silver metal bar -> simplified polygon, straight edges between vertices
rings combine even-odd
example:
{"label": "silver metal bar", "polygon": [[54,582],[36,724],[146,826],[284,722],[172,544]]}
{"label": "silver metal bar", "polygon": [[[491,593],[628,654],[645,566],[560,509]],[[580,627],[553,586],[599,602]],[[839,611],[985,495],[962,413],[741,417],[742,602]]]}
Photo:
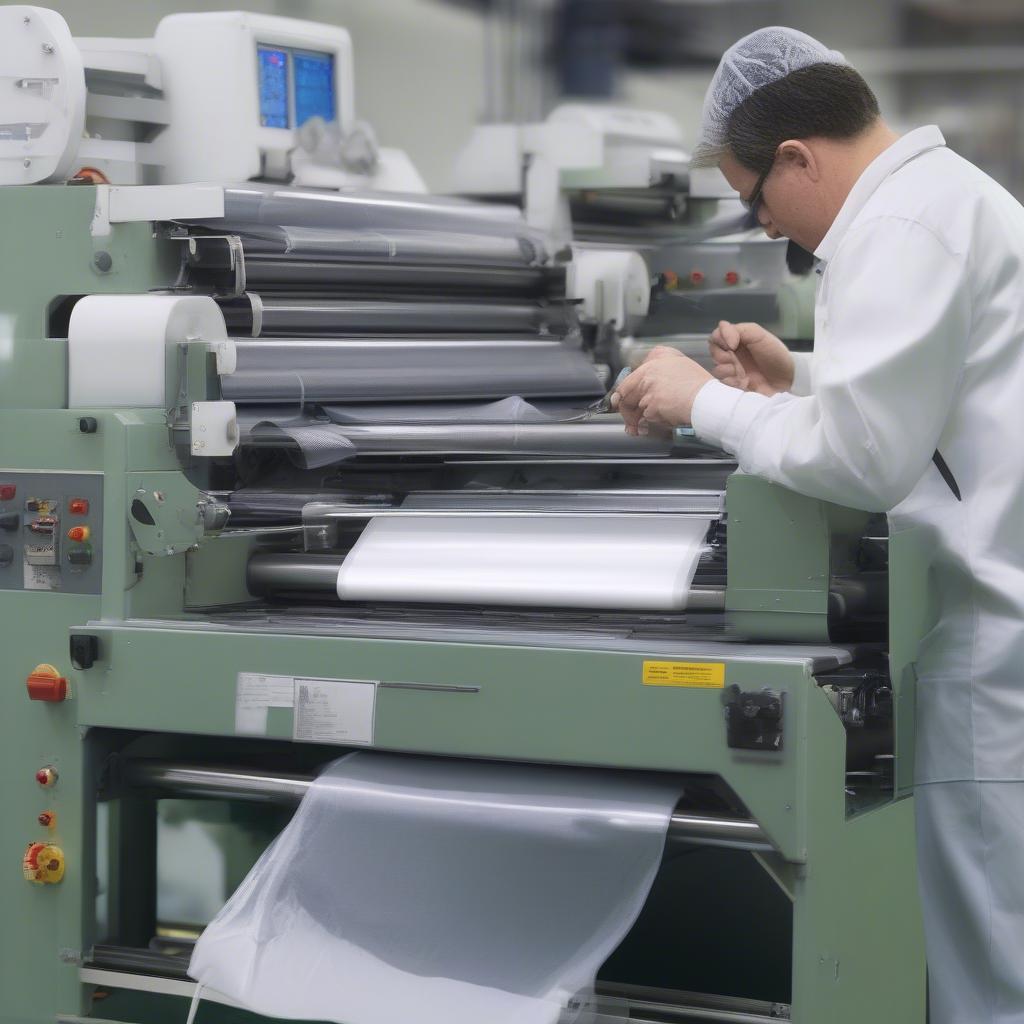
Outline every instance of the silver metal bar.
{"label": "silver metal bar", "polygon": [[704,518],[710,514],[708,510],[682,511],[675,509],[638,511],[612,508],[604,509],[571,509],[561,510],[543,507],[510,509],[483,508],[417,509],[402,507],[373,507],[362,505],[348,508],[338,505],[315,515],[315,519],[424,518],[538,518],[556,515],[571,516],[575,518],[605,518],[610,516],[634,519],[654,519],[672,516],[683,518]]}
{"label": "silver metal bar", "polygon": [[[131,788],[171,792],[180,797],[220,798],[259,802],[298,803],[315,780],[307,775],[262,772],[243,768],[198,766],[157,761],[129,760],[124,763],[123,779]],[[698,845],[770,852],[774,848],[759,825],[753,820],[699,815],[677,812],[672,815],[669,831],[671,839]]]}

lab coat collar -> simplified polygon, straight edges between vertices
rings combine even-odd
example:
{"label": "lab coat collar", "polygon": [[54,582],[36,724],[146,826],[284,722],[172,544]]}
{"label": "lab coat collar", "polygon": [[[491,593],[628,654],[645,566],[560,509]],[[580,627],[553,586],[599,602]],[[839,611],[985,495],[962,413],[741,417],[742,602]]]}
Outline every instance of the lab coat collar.
{"label": "lab coat collar", "polygon": [[903,136],[876,157],[864,170],[854,185],[830,228],[813,254],[822,262],[831,258],[856,216],[885,179],[908,162],[925,152],[945,145],[944,137],[937,126],[929,125],[912,130]]}

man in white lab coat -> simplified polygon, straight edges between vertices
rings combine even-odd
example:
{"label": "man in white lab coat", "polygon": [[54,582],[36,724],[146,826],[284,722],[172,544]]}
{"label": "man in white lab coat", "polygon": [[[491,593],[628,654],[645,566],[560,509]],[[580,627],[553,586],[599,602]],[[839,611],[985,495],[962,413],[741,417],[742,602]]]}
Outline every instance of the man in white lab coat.
{"label": "man in white lab coat", "polygon": [[888,512],[892,532],[915,526],[925,531],[933,552],[930,576],[940,615],[918,652],[916,800],[919,869],[929,964],[932,1024],[1024,1024],[1024,284],[1024,207],[984,173],[946,148],[938,127],[922,127],[899,137],[887,127],[865,82],[839,55],[799,32],[763,28],[734,45],[723,58],[707,97],[701,152],[720,167],[771,237],[788,236],[817,256],[814,356],[795,356],[759,325],[722,323],[711,337],[715,375],[671,350],[657,349],[619,388],[617,404],[631,433],[691,423],[700,437],[735,454],[741,468],[803,493],[857,508]]}

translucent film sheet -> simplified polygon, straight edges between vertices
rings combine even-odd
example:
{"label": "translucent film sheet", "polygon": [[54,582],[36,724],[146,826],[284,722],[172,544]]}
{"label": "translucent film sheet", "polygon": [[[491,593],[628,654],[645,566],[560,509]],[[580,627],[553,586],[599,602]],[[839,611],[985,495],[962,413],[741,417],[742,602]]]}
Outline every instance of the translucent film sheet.
{"label": "translucent film sheet", "polygon": [[520,518],[452,517],[376,518],[369,523],[339,569],[337,590],[340,600],[576,607],[672,611],[684,610],[711,519],[656,515],[640,518],[610,514],[597,517],[547,514]]}
{"label": "translucent film sheet", "polygon": [[272,845],[196,945],[189,972],[195,979],[267,1016],[366,1024],[482,1024],[553,1024],[570,998],[592,985],[596,972],[636,919],[656,875],[679,786],[669,780],[607,772],[356,753],[333,763],[313,786],[290,825]]}
{"label": "translucent film sheet", "polygon": [[242,446],[278,447],[285,441],[295,447],[299,464],[313,469],[360,455],[481,455],[558,456],[580,458],[657,458],[671,455],[673,440],[653,436],[633,437],[625,433],[620,422],[570,423],[534,423],[522,422],[503,424],[482,423],[444,424],[333,424],[309,418],[268,418],[257,421],[251,416],[239,416]]}

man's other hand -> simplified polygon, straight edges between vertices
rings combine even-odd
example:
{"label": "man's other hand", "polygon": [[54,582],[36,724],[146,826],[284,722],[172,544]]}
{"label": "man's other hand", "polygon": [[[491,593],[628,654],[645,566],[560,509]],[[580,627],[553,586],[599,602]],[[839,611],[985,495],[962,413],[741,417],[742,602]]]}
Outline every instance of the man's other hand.
{"label": "man's other hand", "polygon": [[698,392],[713,376],[691,359],[671,348],[659,347],[651,350],[643,363],[621,382],[612,398],[612,407],[620,412],[625,422],[626,432],[634,436],[690,424],[693,402]]}
{"label": "man's other hand", "polygon": [[758,324],[721,321],[709,338],[709,349],[715,364],[714,376],[726,385],[769,396],[791,390],[794,377],[794,359],[784,343]]}

